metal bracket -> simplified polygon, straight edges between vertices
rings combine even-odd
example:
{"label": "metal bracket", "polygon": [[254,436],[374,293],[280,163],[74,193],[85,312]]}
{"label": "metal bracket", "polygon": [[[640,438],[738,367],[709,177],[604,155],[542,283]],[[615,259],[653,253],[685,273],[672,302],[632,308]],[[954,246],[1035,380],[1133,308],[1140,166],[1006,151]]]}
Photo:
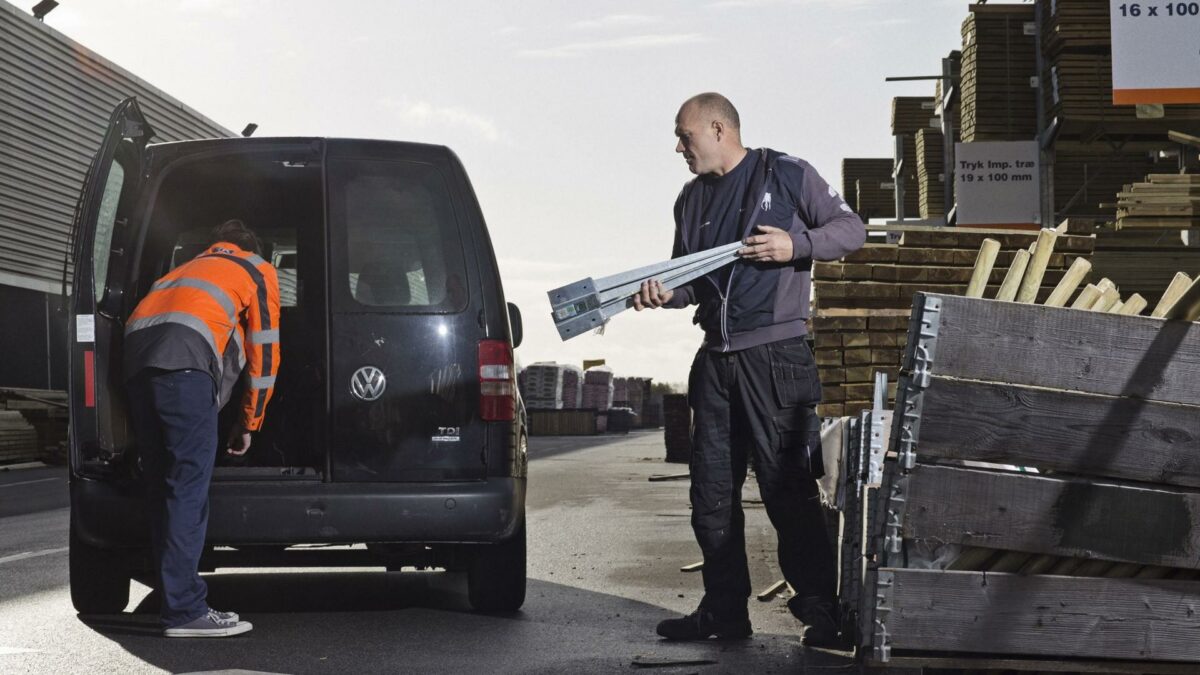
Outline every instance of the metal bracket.
{"label": "metal bracket", "polygon": [[875,613],[873,638],[872,645],[874,658],[880,662],[889,662],[891,653],[891,648],[887,626],[893,602],[892,597],[892,589],[894,585],[894,573],[882,571],[877,572],[875,588]]}
{"label": "metal bracket", "polygon": [[913,357],[912,376],[917,386],[923,389],[929,386],[933,372],[934,360],[940,323],[940,313],[942,302],[940,298],[926,295],[920,316],[920,322],[913,350]]}
{"label": "metal bracket", "polygon": [[892,554],[898,554],[902,553],[903,535],[903,522],[905,514],[907,495],[907,478],[902,475],[896,475],[887,487],[887,520],[885,524],[884,546],[885,552]]}
{"label": "metal bracket", "polygon": [[898,434],[898,443],[897,456],[900,467],[905,471],[909,471],[915,468],[917,460],[916,452],[919,436],[920,421],[923,404],[923,394],[922,390],[911,388],[911,381],[902,381],[901,389],[898,393],[898,419],[896,423]]}

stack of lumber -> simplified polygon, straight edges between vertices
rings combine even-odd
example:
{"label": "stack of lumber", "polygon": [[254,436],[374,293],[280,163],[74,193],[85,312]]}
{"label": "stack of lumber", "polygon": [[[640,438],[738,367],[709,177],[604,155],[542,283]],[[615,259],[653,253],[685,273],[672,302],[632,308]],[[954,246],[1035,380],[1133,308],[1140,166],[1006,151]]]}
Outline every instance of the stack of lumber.
{"label": "stack of lumber", "polygon": [[919,193],[919,214],[922,219],[926,219],[944,216],[945,178],[943,147],[943,134],[937,129],[921,129],[916,136],[917,174]]}
{"label": "stack of lumber", "polygon": [[906,217],[915,217],[919,211],[919,192],[916,141],[916,135],[920,130],[940,128],[940,121],[936,116],[936,100],[931,97],[895,97],[892,101],[891,126],[893,136],[900,138],[902,145],[901,156],[895,159],[902,162],[900,170],[905,192],[904,211]]}
{"label": "stack of lumber", "polygon": [[691,412],[686,394],[668,394],[663,396],[662,405],[662,418],[666,451],[666,462],[689,463],[691,456]]}
{"label": "stack of lumber", "polygon": [[529,410],[529,435],[534,436],[558,436],[593,435],[597,433],[597,412],[593,410]]}
{"label": "stack of lumber", "polygon": [[1128,228],[1183,229],[1200,227],[1200,175],[1151,174],[1142,182],[1125,185],[1123,191],[1118,194],[1116,225],[1118,229]]}
{"label": "stack of lumber", "polygon": [[969,14],[962,24],[961,112],[963,141],[1027,140],[1036,137],[1036,89],[1031,86],[1031,79],[1036,75],[1036,60],[1033,5],[989,4],[971,5]]}
{"label": "stack of lumber", "polygon": [[1056,146],[1053,173],[1054,201],[1058,217],[1113,217],[1115,210],[1114,197],[1127,184],[1139,180],[1154,169],[1155,164],[1150,153],[1146,151],[1114,151],[1105,144],[1074,144],[1060,143]]}
{"label": "stack of lumber", "polygon": [[0,410],[0,465],[38,460],[40,454],[37,429],[18,411]]}
{"label": "stack of lumber", "polygon": [[[912,330],[923,337],[908,346],[888,448],[898,459],[884,461],[881,484],[871,505],[864,556],[870,562],[858,600],[862,639],[879,654],[968,654],[1049,659],[1076,658],[1200,663],[1194,636],[1200,628],[1200,555],[1200,471],[1200,322],[1200,286],[1192,283],[1181,299],[1163,311],[1168,319],[924,293],[915,298]],[[1149,663],[1130,672],[1165,672]]]}
{"label": "stack of lumber", "polygon": [[893,172],[894,160],[890,158],[845,158],[842,162],[842,195],[847,202],[865,222],[872,218],[895,218]]}
{"label": "stack of lumber", "polygon": [[[967,294],[984,241],[990,238],[997,243],[993,265],[983,275],[982,289],[992,297],[999,293],[1013,261],[1029,254],[1027,249],[1037,241],[1039,233],[997,230],[891,226],[888,231],[900,234],[899,244],[870,244],[838,262],[813,264],[815,314],[813,320],[814,352],[823,385],[823,401],[819,413],[828,417],[851,415],[870,407],[873,372],[884,371],[893,382],[899,365],[899,351],[904,345],[913,295],[919,292]],[[1056,237],[1057,247],[1046,256],[1044,273],[1036,287],[1037,297],[1046,298],[1075,258],[1090,258],[1094,244],[1093,236],[1065,235]]]}

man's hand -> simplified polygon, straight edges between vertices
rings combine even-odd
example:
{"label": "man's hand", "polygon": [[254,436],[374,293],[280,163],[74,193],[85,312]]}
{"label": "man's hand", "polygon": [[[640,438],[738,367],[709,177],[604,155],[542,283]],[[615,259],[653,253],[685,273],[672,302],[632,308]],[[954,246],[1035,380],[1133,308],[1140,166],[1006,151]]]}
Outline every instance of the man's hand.
{"label": "man's hand", "polygon": [[763,234],[748,236],[743,242],[746,246],[738,251],[738,255],[744,259],[759,262],[776,262],[780,263],[791,262],[793,258],[793,247],[791,237],[786,231],[776,227],[765,225],[759,225],[755,228]]}
{"label": "man's hand", "polygon": [[642,283],[640,291],[632,296],[634,308],[638,311],[645,309],[661,307],[673,297],[673,290],[664,289],[658,280],[650,280]]}
{"label": "man's hand", "polygon": [[244,429],[241,424],[235,424],[231,429],[226,444],[226,452],[231,455],[238,456],[242,456],[249,450],[251,443],[251,432]]}

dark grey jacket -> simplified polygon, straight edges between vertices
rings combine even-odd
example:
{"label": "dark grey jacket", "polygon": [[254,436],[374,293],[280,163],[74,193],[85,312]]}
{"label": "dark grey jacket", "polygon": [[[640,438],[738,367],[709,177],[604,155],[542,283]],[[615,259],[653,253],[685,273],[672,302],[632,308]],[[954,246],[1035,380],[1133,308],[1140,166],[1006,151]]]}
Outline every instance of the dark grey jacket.
{"label": "dark grey jacket", "polygon": [[[762,263],[739,260],[723,275],[708,275],[677,289],[667,307],[681,308],[697,303],[695,322],[705,330],[705,348],[717,351],[734,351],[805,334],[809,309],[812,260],[833,261],[857,250],[865,243],[866,233],[863,222],[808,162],[766,148],[749,151],[758,155],[742,209],[741,239],[756,234],[756,225],[770,225],[789,231],[793,246],[793,260],[789,263]],[[701,192],[696,178],[684,185],[675,206],[676,229],[673,258],[697,252]]]}

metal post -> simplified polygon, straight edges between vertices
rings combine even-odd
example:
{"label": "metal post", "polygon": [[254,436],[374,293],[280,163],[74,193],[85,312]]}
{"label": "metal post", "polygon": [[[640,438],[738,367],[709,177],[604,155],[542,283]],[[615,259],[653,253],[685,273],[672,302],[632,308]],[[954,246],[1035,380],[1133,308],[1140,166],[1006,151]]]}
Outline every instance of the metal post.
{"label": "metal post", "polygon": [[895,220],[899,222],[905,219],[904,207],[905,197],[905,193],[904,182],[902,173],[904,169],[904,134],[895,135],[893,180],[894,184]]}
{"label": "metal post", "polygon": [[1045,56],[1042,47],[1042,42],[1045,28],[1043,18],[1046,0],[1035,0],[1035,47],[1037,80],[1036,109],[1037,138],[1039,147],[1040,207],[1042,227],[1052,227],[1056,225],[1055,220],[1053,183],[1053,169],[1055,158],[1052,133],[1048,133],[1048,113],[1045,102],[1045,87],[1047,83],[1047,68]]}
{"label": "metal post", "polygon": [[958,94],[959,81],[953,72],[953,60],[947,57],[942,59],[942,99],[939,103],[942,111],[941,124],[943,139],[943,190],[944,204],[943,217],[945,225],[951,225],[951,216],[954,210],[955,200],[954,186],[955,164],[955,158],[954,135],[957,129],[952,120],[950,111],[954,103],[954,99]]}

